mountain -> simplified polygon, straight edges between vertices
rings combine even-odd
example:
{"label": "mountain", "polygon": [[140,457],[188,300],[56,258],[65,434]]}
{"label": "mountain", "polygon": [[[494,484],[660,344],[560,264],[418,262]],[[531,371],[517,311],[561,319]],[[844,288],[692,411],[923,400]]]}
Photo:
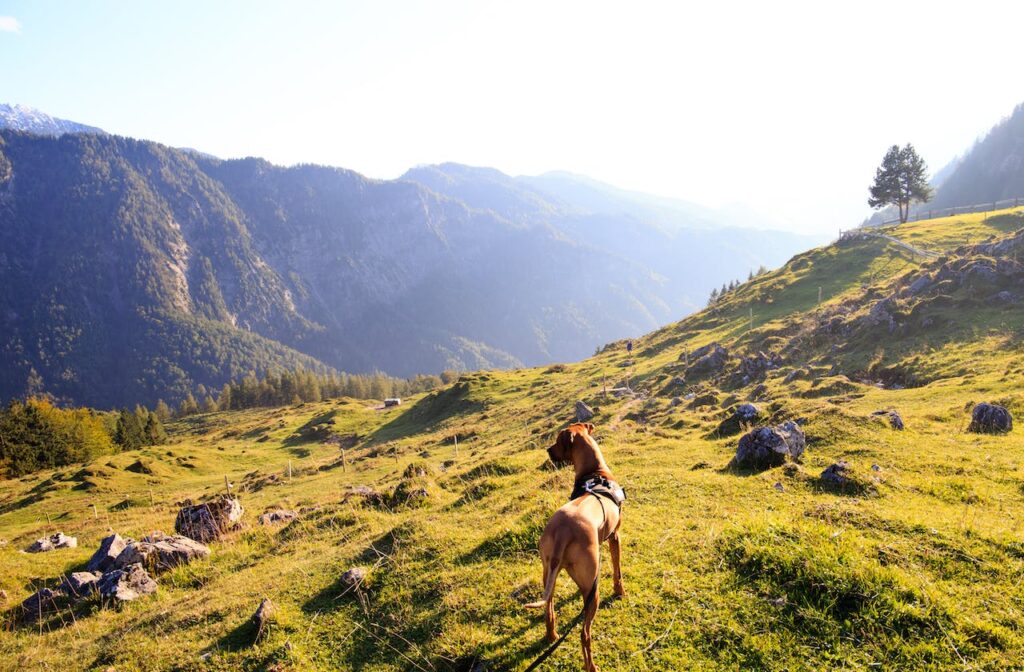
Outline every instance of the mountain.
{"label": "mountain", "polygon": [[631,192],[568,173],[556,172],[534,177],[512,177],[491,168],[475,168],[452,163],[411,169],[400,179],[418,182],[435,191],[461,200],[471,207],[491,210],[510,220],[543,224],[553,227],[569,238],[610,253],[655,272],[662,282],[660,296],[672,314],[692,311],[704,305],[711,290],[762,265],[774,267],[784,262],[795,252],[820,242],[820,238],[781,231],[733,226],[716,211],[681,201]]}
{"label": "mountain", "polygon": [[1016,107],[1012,114],[995,126],[962,157],[956,162],[955,167],[939,186],[932,201],[919,209],[937,209],[995,202],[1000,200],[1024,197],[1024,103]]}
{"label": "mountain", "polygon": [[[625,595],[613,597],[608,555],[602,549],[592,647],[595,662],[602,670],[1008,670],[1024,668],[1024,613],[1022,606],[1024,449],[1019,423],[1024,414],[1024,214],[1019,210],[908,223],[888,230],[889,239],[868,231],[804,253],[727,293],[713,305],[633,340],[632,354],[618,341],[575,365],[466,373],[451,384],[384,410],[353,399],[189,416],[169,423],[170,444],[102,456],[94,461],[0,481],[0,581],[10,617],[0,636],[6,668],[157,670],[523,670],[545,649],[543,616],[522,606],[544,594],[538,540],[553,512],[566,503],[576,474],[550,463],[545,452],[584,401],[593,412],[594,436],[628,498],[622,507],[621,552]],[[167,570],[149,563],[159,590],[117,610],[90,596],[73,602],[58,590],[67,573],[85,564],[111,530],[134,539],[172,527],[182,500],[213,499],[228,481],[244,507],[243,529],[209,543],[209,557]],[[745,432],[793,421],[784,448],[803,446],[802,455],[754,468],[731,465]],[[577,633],[569,630],[583,600],[565,572],[557,577],[558,632],[569,639],[549,660],[550,669],[581,670]],[[1005,405],[1019,425],[1004,435],[968,432],[972,408],[980,401]],[[59,531],[77,538],[77,547],[34,555],[22,551],[36,540]],[[18,604],[43,588],[57,592],[53,611],[20,613]],[[251,618],[264,597],[274,605],[277,618],[263,631]],[[297,512],[297,520],[264,526],[258,515],[285,508]],[[912,254],[906,245],[935,249],[938,259]]]}
{"label": "mountain", "polygon": [[100,406],[181,398],[199,383],[212,390],[251,370],[302,366],[318,370],[383,371],[396,375],[577,360],[609,340],[650,330],[681,311],[700,306],[710,289],[761,264],[776,264],[804,245],[805,238],[763,231],[711,228],[697,207],[633,194],[574,177],[511,178],[495,170],[446,165],[418,169],[395,181],[371,180],[349,170],[307,165],[283,168],[259,159],[222,160],[197,152],[101,134],[67,134],[55,137],[0,130],[0,315],[8,337],[2,350],[0,397],[23,394],[32,383],[63,399]]}
{"label": "mountain", "polygon": [[103,129],[53,117],[37,109],[19,104],[12,105],[6,104],[0,104],[0,129],[5,129],[28,132],[36,134],[58,136],[67,133],[85,133],[104,134]]}

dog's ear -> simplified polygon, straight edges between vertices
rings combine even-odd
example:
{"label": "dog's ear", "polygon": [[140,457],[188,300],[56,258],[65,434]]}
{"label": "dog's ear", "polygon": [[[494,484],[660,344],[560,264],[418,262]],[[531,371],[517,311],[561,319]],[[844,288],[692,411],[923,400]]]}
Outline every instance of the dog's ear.
{"label": "dog's ear", "polygon": [[586,423],[585,426],[587,429],[588,433],[592,433],[595,427],[592,423]]}

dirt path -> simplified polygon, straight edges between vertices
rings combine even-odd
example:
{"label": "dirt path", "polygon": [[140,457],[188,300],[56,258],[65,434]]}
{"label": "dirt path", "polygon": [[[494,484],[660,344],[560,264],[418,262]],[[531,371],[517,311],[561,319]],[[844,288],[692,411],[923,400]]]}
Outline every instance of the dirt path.
{"label": "dirt path", "polygon": [[634,398],[622,405],[611,419],[606,426],[607,431],[615,431],[618,427],[625,415],[633,408],[640,404],[644,400],[640,398]]}

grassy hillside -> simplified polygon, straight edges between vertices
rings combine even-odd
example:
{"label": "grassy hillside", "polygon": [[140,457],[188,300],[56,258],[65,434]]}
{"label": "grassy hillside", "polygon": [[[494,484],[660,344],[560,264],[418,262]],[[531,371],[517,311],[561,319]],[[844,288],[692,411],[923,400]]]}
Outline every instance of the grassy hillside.
{"label": "grassy hillside", "polygon": [[[594,408],[597,439],[629,496],[622,525],[625,598],[604,601],[593,630],[595,658],[604,670],[761,669],[1017,669],[1024,666],[1024,530],[1024,445],[1019,431],[999,437],[968,434],[966,408],[978,401],[1000,402],[1024,419],[1024,310],[1018,270],[1024,251],[1021,211],[916,222],[883,233],[942,256],[925,258],[882,238],[850,239],[797,256],[781,269],[747,283],[706,310],[635,341],[631,360],[621,342],[576,365],[465,375],[456,384],[382,411],[356,400],[197,416],[171,425],[172,444],[0,484],[0,577],[6,625],[0,633],[0,669],[231,670],[467,670],[479,658],[493,669],[523,669],[544,647],[541,615],[521,607],[541,594],[537,539],[548,517],[568,497],[572,473],[549,466],[543,451],[581,398]],[[212,557],[161,576],[158,594],[112,611],[85,605],[37,625],[17,621],[17,605],[35,589],[82,565],[109,529],[135,537],[172,527],[178,501],[222,492],[225,475],[242,494],[248,529],[212,546]],[[765,421],[802,418],[809,443],[802,463],[753,473],[728,468],[740,430],[727,422],[737,402],[757,403]],[[36,538],[57,530],[79,537],[79,548],[35,556],[19,552]],[[280,608],[279,624],[257,645],[249,618],[265,595]],[[851,463],[856,482],[839,491],[820,484],[820,471],[841,458]],[[693,351],[716,341],[730,352],[720,372],[696,369]],[[578,612],[580,601],[564,574],[557,592],[560,629]],[[257,525],[256,515],[278,506],[298,509],[301,519],[275,529]],[[759,350],[782,363],[745,382],[736,371]],[[574,635],[544,669],[579,670],[578,640]],[[347,589],[340,575],[354,565],[369,569],[367,584],[357,593]],[[328,422],[347,450],[321,442],[302,430]],[[907,425],[901,433],[870,415],[879,409],[897,409]],[[641,396],[607,397],[601,392],[627,380]],[[601,593],[611,594],[606,548]],[[376,490],[386,502],[370,501],[357,486]],[[1010,290],[1008,303],[992,297]]]}

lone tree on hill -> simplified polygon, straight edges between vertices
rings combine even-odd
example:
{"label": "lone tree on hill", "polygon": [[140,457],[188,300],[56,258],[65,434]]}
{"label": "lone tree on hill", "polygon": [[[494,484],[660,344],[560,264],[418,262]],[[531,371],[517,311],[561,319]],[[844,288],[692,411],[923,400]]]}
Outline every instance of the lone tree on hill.
{"label": "lone tree on hill", "polygon": [[925,163],[909,142],[904,148],[894,145],[886,152],[881,165],[877,169],[874,183],[870,188],[869,206],[876,209],[889,205],[897,206],[899,210],[900,222],[904,223],[908,220],[910,206],[914,201],[927,202],[932,196],[932,190],[928,183],[926,174],[927,168]]}

